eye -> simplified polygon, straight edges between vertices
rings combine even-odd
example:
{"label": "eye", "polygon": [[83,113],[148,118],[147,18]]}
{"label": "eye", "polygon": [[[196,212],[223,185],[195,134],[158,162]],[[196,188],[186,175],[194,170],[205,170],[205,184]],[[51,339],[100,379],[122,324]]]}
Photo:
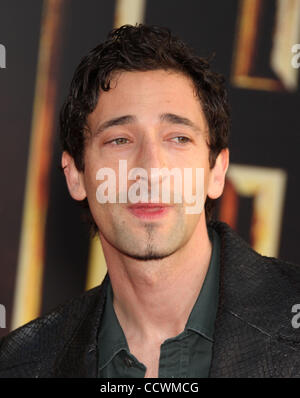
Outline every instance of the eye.
{"label": "eye", "polygon": [[192,141],[187,137],[183,136],[180,136],[172,138],[172,140],[177,140],[177,142],[175,143],[180,144],[186,144]]}
{"label": "eye", "polygon": [[122,145],[128,143],[129,141],[128,139],[123,137],[119,137],[107,142],[107,144],[120,145]]}

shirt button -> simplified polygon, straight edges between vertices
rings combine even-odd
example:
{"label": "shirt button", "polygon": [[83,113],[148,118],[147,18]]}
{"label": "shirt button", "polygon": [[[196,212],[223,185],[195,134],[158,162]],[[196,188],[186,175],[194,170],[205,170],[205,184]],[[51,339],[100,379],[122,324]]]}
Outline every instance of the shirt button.
{"label": "shirt button", "polygon": [[131,358],[127,357],[124,359],[125,366],[126,365],[128,368],[133,367],[134,362]]}

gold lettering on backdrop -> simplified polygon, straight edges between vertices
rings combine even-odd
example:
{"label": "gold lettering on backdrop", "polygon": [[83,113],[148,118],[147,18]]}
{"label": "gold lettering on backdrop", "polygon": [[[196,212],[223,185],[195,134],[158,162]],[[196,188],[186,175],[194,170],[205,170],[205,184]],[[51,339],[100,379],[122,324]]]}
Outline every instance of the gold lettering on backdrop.
{"label": "gold lettering on backdrop", "polygon": [[254,201],[251,228],[250,233],[252,242],[251,243],[253,249],[264,255],[275,257],[278,255],[283,208],[287,175],[285,171],[280,169],[233,164],[231,164],[228,171],[227,176],[229,184],[226,185],[223,196],[225,201],[225,205],[221,201],[220,214],[221,221],[229,222],[234,227],[230,221],[236,222],[236,213],[232,214],[232,206],[237,211],[229,199],[237,195],[247,197],[253,197]]}
{"label": "gold lettering on backdrop", "polygon": [[54,121],[58,82],[56,76],[60,57],[61,31],[63,24],[64,1],[60,0],[44,0],[42,18],[34,99],[26,183],[21,232],[16,285],[15,289],[11,329],[14,329],[34,319],[40,315],[40,311],[42,299],[42,287],[44,267],[45,237],[45,231],[49,197],[50,172],[53,137],[55,132]]}
{"label": "gold lettering on backdrop", "polygon": [[[275,11],[267,8],[272,4],[258,0],[241,0],[239,9],[236,33],[236,40],[233,57],[232,74],[231,78],[232,84],[238,87],[249,89],[276,91],[281,90],[295,90],[297,87],[298,71],[290,65],[293,55],[292,48],[295,43],[300,42],[300,0],[277,0]],[[267,12],[274,12],[274,23],[272,41],[272,46],[268,49],[269,65],[276,77],[264,76],[258,76],[253,70],[257,61],[258,40],[262,33],[260,28],[263,17],[263,9]]]}
{"label": "gold lettering on backdrop", "polygon": [[294,56],[293,48],[298,45],[300,46],[300,0],[277,0],[277,9],[273,45],[271,53],[271,64],[272,68],[285,86],[285,88],[291,91],[296,90],[298,86],[298,68],[295,68],[292,61]]}

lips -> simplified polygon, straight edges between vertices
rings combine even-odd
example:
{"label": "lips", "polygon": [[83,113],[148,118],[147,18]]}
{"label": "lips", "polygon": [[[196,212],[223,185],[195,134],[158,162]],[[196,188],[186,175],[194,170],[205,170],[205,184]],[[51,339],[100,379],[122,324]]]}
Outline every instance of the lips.
{"label": "lips", "polygon": [[163,217],[170,210],[171,206],[169,205],[157,203],[138,203],[128,207],[129,211],[137,217],[139,218],[150,219],[155,219]]}

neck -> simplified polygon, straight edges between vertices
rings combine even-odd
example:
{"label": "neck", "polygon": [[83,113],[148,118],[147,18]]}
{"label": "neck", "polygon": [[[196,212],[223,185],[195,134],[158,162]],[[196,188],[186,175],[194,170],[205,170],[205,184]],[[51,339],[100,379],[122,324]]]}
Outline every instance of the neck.
{"label": "neck", "polygon": [[109,275],[114,295],[114,308],[119,321],[126,336],[127,340],[146,341],[153,340],[161,342],[182,332],[203,284],[209,264],[212,250],[207,230],[205,218],[204,222],[200,222],[187,244],[170,256],[164,259],[149,261],[140,261],[125,256],[110,246],[108,242],[100,235]]}

